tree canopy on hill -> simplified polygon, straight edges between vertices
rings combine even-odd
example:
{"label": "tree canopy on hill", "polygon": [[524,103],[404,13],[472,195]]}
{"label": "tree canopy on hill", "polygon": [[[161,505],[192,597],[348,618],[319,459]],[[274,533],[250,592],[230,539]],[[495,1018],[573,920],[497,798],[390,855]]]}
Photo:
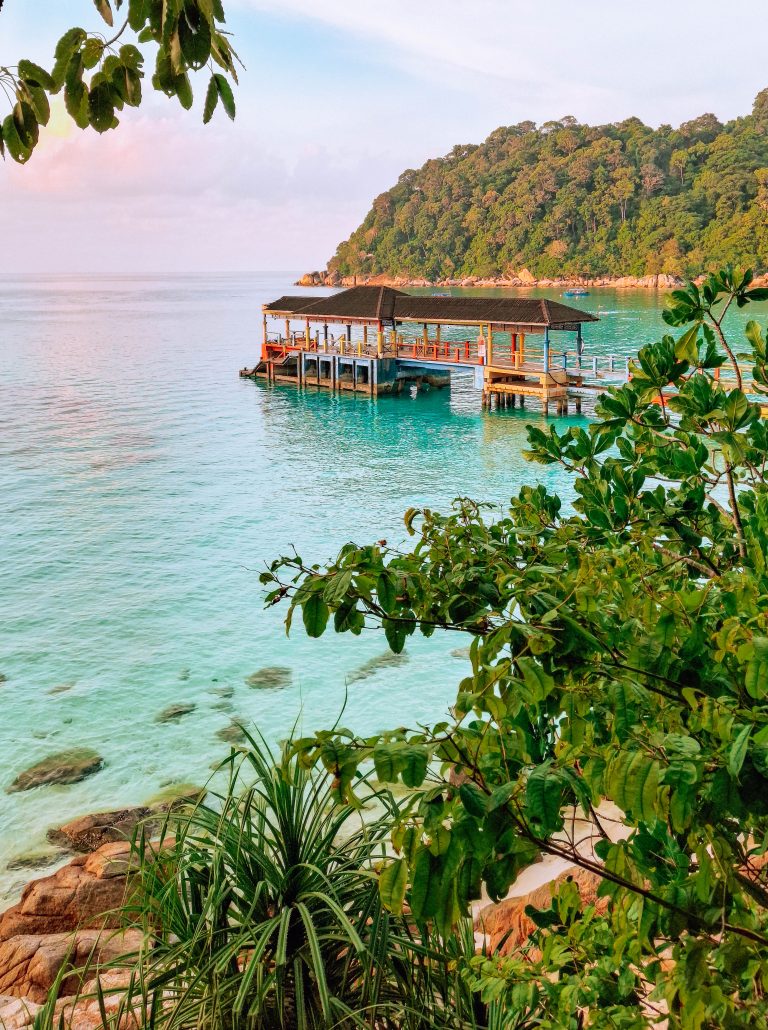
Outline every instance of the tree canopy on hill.
{"label": "tree canopy on hill", "polygon": [[339,247],[329,266],[343,274],[380,274],[424,276],[431,279],[500,275],[526,267],[540,278],[567,275],[696,275],[727,262],[747,263],[763,271],[768,265],[768,88],[757,95],[751,115],[722,124],[710,113],[673,128],[666,124],[655,130],[633,117],[616,124],[592,127],[568,117],[536,127],[531,121],[495,130],[482,145],[456,146],[447,156],[430,160],[418,170],[405,170],[394,187],[377,197],[361,226]]}

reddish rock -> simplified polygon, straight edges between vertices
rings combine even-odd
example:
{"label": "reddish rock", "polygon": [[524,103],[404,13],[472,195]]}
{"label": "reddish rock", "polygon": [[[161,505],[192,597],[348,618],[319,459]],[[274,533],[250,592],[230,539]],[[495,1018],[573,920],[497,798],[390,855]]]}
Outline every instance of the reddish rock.
{"label": "reddish rock", "polygon": [[[140,998],[130,1006],[126,1003],[126,990],[130,981],[130,972],[121,970],[111,970],[100,975],[98,981],[111,1030],[138,1030],[147,1026],[149,1019],[147,1012],[142,1019]],[[55,1006],[54,1017],[54,1024],[57,1028],[61,1019],[65,1030],[103,1030],[104,1025],[97,995],[97,980],[93,979],[85,984],[81,996],[75,999],[69,998],[60,999]]]}
{"label": "reddish rock", "polygon": [[94,929],[76,932],[34,935],[18,935],[0,944],[0,994],[27,999],[38,1004],[44,1003],[62,967],[73,971],[61,980],[59,992],[60,997],[73,995],[80,990],[87,975],[92,975],[101,964],[115,960],[123,954],[137,952],[141,944],[141,934],[135,931],[123,933],[105,932]]}
{"label": "reddish rock", "polygon": [[601,880],[596,874],[575,867],[522,897],[511,897],[483,909],[475,919],[475,931],[485,935],[490,950],[500,949],[500,954],[509,955],[525,943],[536,927],[525,911],[527,906],[543,910],[550,907],[552,897],[561,884],[570,879],[577,883],[583,905],[596,903],[603,912],[607,906],[608,898],[597,899],[597,890]]}
{"label": "reddish rock", "polygon": [[76,929],[118,925],[116,915],[104,916],[120,906],[124,899],[131,846],[126,842],[113,842],[105,845],[93,854],[79,857],[49,876],[30,882],[23,891],[21,901],[0,916],[0,943],[18,935],[39,935],[71,932]]}
{"label": "reddish rock", "polygon": [[4,1030],[25,1030],[32,1027],[36,1015],[39,1011],[41,1006],[26,999],[10,996],[0,995],[0,1027]]}

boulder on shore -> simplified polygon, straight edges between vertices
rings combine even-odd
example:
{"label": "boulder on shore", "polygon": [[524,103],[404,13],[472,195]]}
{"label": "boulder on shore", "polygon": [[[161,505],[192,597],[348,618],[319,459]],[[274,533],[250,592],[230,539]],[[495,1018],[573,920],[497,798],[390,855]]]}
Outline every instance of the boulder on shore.
{"label": "boulder on shore", "polygon": [[0,915],[0,943],[21,935],[38,936],[59,933],[70,933],[75,930],[119,926],[119,918],[116,911],[124,900],[131,855],[129,842],[113,842],[105,845],[92,854],[77,856],[67,865],[48,876],[31,881],[24,889],[20,901]]}
{"label": "boulder on shore", "polygon": [[11,793],[28,790],[39,786],[51,784],[69,784],[76,783],[97,772],[104,766],[103,758],[95,751],[85,748],[76,748],[54,754],[32,766],[18,775],[11,785],[7,788],[7,793]]}
{"label": "boulder on shore", "polygon": [[24,1030],[33,1026],[35,1018],[41,1007],[25,998],[5,995],[0,995],[0,1026],[5,1030]]}
{"label": "boulder on shore", "polygon": [[81,987],[85,976],[92,976],[98,967],[127,953],[139,951],[142,936],[138,931],[106,932],[95,929],[75,932],[32,935],[18,935],[0,944],[0,995],[26,999],[37,1004],[43,1004],[62,967],[71,972],[60,981],[59,997],[74,995]]}
{"label": "boulder on shore", "polygon": [[527,906],[541,911],[549,908],[554,894],[566,880],[571,880],[577,884],[583,906],[596,903],[599,910],[606,911],[608,898],[597,899],[597,890],[602,879],[596,874],[573,866],[554,879],[522,896],[513,896],[486,907],[476,916],[474,924],[476,933],[484,936],[490,952],[499,948],[500,955],[509,955],[522,946],[537,927],[526,911]]}

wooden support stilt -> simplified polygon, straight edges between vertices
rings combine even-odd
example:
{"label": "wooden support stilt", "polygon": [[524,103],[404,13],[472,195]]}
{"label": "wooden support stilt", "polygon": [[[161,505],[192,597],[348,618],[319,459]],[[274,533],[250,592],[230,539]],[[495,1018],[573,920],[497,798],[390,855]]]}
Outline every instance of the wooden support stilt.
{"label": "wooden support stilt", "polygon": [[290,345],[291,339],[290,323],[290,319],[286,318],[285,322],[286,344]]}
{"label": "wooden support stilt", "polygon": [[582,406],[582,400],[579,394],[575,399],[575,409],[577,414],[581,414]]}

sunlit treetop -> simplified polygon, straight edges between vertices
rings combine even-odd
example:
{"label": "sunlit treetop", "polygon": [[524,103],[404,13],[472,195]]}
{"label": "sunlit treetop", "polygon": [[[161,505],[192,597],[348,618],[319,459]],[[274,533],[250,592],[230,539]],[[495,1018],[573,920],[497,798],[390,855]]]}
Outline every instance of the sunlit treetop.
{"label": "sunlit treetop", "polygon": [[11,109],[0,122],[0,154],[25,164],[38,143],[40,130],[50,119],[50,97],[62,92],[66,111],[78,127],[102,133],[119,125],[117,113],[127,106],[140,106],[147,47],[154,55],[153,88],[179,100],[186,110],[193,104],[192,74],[207,69],[210,75],[205,99],[203,121],[210,121],[219,102],[228,116],[235,119],[235,101],[230,80],[237,84],[238,57],[230,43],[230,34],[224,31],[225,15],[221,0],[93,0],[106,27],[105,31],[90,31],[76,26],[66,31],[56,46],[51,71],[23,58],[10,67],[0,65],[0,90]]}

